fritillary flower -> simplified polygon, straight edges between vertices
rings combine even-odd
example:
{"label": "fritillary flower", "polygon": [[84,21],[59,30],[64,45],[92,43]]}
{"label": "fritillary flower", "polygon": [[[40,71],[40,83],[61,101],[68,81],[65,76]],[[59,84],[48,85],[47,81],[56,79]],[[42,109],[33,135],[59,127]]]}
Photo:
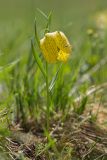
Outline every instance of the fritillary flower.
{"label": "fritillary flower", "polygon": [[54,63],[58,61],[66,62],[68,59],[72,51],[72,48],[67,38],[64,33],[59,31],[57,31],[50,33],[46,33],[43,39],[40,40],[40,44],[41,50],[45,59],[48,63]]}

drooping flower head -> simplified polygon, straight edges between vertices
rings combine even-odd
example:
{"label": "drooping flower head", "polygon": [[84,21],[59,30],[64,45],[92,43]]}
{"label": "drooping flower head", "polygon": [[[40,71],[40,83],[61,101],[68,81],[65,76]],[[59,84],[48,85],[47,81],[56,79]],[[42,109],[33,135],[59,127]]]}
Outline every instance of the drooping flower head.
{"label": "drooping flower head", "polygon": [[70,55],[72,48],[67,38],[64,33],[59,31],[57,31],[50,33],[46,33],[43,39],[40,40],[40,46],[44,57],[48,63],[54,63],[58,61],[66,62],[68,59]]}

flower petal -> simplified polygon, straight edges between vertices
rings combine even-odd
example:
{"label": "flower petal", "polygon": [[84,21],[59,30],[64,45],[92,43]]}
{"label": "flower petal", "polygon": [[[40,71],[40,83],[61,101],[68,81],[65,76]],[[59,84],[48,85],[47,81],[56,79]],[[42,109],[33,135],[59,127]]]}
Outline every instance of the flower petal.
{"label": "flower petal", "polygon": [[67,53],[62,51],[61,49],[58,54],[57,60],[64,62],[66,62],[68,59],[70,55],[71,54],[67,54]]}
{"label": "flower petal", "polygon": [[71,46],[67,38],[63,32],[60,32],[56,31],[54,35],[55,40],[57,45],[59,49],[68,54],[72,53],[71,52]]}
{"label": "flower petal", "polygon": [[54,37],[53,33],[47,33],[44,38],[40,40],[40,43],[41,49],[45,59],[46,59],[47,62],[52,63],[53,63],[57,61],[58,51],[56,43],[54,39]]}

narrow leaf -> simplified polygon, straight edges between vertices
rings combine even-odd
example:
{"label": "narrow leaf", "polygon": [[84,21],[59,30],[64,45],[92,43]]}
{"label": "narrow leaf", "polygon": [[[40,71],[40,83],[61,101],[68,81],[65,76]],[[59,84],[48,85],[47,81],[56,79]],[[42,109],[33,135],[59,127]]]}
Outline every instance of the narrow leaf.
{"label": "narrow leaf", "polygon": [[62,66],[62,64],[61,64],[57,71],[50,84],[49,88],[49,92],[51,92],[53,88],[54,87],[58,77],[59,72]]}
{"label": "narrow leaf", "polygon": [[50,28],[52,16],[52,11],[51,11],[48,16],[47,24],[46,25],[44,34],[50,31]]}
{"label": "narrow leaf", "polygon": [[40,49],[40,42],[37,31],[36,18],[35,19],[35,36],[37,43]]}
{"label": "narrow leaf", "polygon": [[35,60],[38,65],[38,66],[40,69],[44,77],[46,78],[46,73],[43,67],[43,65],[39,57],[38,53],[36,53],[34,46],[33,40],[31,40],[31,46],[32,50]]}

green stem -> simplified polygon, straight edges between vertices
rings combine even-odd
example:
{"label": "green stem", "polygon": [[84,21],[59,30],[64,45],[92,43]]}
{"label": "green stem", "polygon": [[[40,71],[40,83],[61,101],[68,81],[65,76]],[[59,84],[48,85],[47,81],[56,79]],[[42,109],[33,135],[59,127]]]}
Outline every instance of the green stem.
{"label": "green stem", "polygon": [[49,101],[49,88],[48,75],[48,63],[46,61],[46,76],[47,74],[46,79],[46,85],[47,99],[47,116],[46,114],[47,118],[47,130],[49,130],[49,124],[50,114]]}

